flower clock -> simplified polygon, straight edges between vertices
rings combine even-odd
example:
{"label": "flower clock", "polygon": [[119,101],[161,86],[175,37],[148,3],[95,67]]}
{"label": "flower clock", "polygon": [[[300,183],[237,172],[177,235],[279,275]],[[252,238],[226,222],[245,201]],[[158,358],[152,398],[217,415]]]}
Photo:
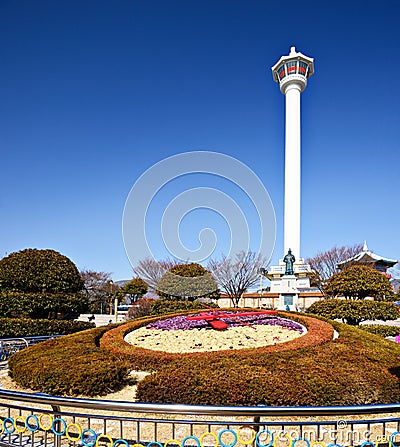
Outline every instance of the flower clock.
{"label": "flower clock", "polygon": [[125,337],[126,341],[135,346],[153,350],[175,353],[183,353],[240,349],[261,347],[289,341],[304,335],[307,331],[304,326],[289,319],[278,316],[276,311],[248,312],[235,312],[209,311],[187,316],[178,316],[154,322],[131,332]]}

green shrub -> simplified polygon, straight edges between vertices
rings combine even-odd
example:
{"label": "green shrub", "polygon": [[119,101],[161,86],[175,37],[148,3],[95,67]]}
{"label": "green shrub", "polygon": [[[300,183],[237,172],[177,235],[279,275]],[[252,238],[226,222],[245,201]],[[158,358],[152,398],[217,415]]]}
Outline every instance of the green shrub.
{"label": "green shrub", "polygon": [[399,326],[379,325],[360,325],[359,328],[368,332],[379,335],[383,337],[390,337],[388,336],[394,337],[400,334],[400,328]]}
{"label": "green shrub", "polygon": [[201,265],[197,263],[189,263],[176,265],[169,269],[161,278],[157,284],[157,293],[161,298],[168,299],[183,299],[193,301],[194,299],[203,297],[217,299],[219,296],[218,286],[215,279],[211,273]]}
{"label": "green shrub", "polygon": [[88,303],[87,297],[80,293],[36,293],[32,293],[13,291],[2,291],[0,294],[0,316],[9,317],[51,318],[71,316],[76,316],[83,312],[87,309]]}
{"label": "green shrub", "polygon": [[46,341],[13,354],[9,360],[9,374],[20,386],[34,390],[56,395],[62,395],[77,396],[81,395],[90,396],[103,395],[122,388],[128,382],[128,369],[126,363],[118,360],[109,353],[101,349],[97,346],[100,336],[110,328],[106,326]]}
{"label": "green shrub", "polygon": [[79,293],[83,286],[82,278],[74,263],[68,258],[53,250],[26,249],[8,256],[0,260],[0,316],[9,317],[20,317],[43,318],[71,317],[83,312],[88,309],[88,299],[83,294]]}
{"label": "green shrub", "polygon": [[129,295],[131,302],[133,302],[141,298],[146,294],[148,290],[148,286],[146,282],[140,277],[136,277],[131,280],[122,286],[116,293],[123,299],[125,295]]}
{"label": "green shrub", "polygon": [[399,314],[397,306],[392,303],[379,301],[361,300],[327,299],[314,303],[308,308],[307,312],[313,314],[322,316],[331,319],[340,319],[350,325],[358,325],[361,321],[368,320],[393,320],[398,318]]}
{"label": "green shrub", "polygon": [[14,290],[22,292],[37,293],[55,293],[66,292],[71,293],[80,291],[83,287],[83,282],[80,274],[74,263],[68,258],[53,250],[26,249],[21,251],[13,253],[0,260],[0,287],[4,290]]}
{"label": "green shrub", "polygon": [[53,335],[61,334],[63,335],[70,334],[95,327],[95,323],[69,320],[58,320],[36,319],[1,318],[0,319],[0,337],[4,338]]}
{"label": "green shrub", "polygon": [[355,299],[362,300],[368,297],[373,297],[377,301],[390,301],[394,299],[394,292],[389,280],[385,275],[371,267],[363,265],[359,265],[355,264],[345,268],[341,271],[331,276],[327,281],[324,287],[324,292],[331,297],[344,297],[348,299]]}

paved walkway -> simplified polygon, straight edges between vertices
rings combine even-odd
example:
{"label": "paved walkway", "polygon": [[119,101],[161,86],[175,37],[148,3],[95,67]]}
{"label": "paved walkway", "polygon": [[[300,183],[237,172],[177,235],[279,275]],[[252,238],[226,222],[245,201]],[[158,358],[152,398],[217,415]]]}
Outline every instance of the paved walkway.
{"label": "paved walkway", "polygon": [[400,317],[399,319],[393,320],[389,320],[385,321],[381,320],[367,320],[361,323],[361,325],[381,325],[396,326],[400,326]]}

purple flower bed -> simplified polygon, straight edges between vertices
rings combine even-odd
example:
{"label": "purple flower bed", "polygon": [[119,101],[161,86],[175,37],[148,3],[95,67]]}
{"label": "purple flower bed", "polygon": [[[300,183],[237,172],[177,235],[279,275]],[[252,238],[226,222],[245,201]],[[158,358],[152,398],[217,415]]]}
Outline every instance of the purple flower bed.
{"label": "purple flower bed", "polygon": [[[265,325],[278,326],[303,333],[303,326],[293,321],[286,319],[265,314],[246,316],[234,317],[226,317],[222,314],[217,318],[227,323],[229,327],[238,326],[243,326],[243,322],[253,326],[258,325]],[[214,330],[206,320],[188,320],[186,316],[178,316],[175,317],[151,323],[146,326],[147,329],[170,330],[182,330],[205,329]],[[214,315],[211,313],[205,313],[202,315]],[[196,316],[199,314],[189,315],[192,316]]]}

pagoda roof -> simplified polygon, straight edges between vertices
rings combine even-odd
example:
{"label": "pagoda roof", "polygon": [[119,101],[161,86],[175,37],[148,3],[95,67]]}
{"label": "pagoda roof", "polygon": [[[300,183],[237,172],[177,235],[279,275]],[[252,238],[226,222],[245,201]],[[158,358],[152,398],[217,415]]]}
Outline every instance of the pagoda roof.
{"label": "pagoda roof", "polygon": [[340,268],[348,264],[358,263],[365,264],[378,264],[386,266],[387,268],[391,267],[399,261],[393,259],[385,258],[384,257],[374,253],[368,249],[367,244],[365,240],[362,251],[354,256],[348,259],[337,264],[337,267]]}

